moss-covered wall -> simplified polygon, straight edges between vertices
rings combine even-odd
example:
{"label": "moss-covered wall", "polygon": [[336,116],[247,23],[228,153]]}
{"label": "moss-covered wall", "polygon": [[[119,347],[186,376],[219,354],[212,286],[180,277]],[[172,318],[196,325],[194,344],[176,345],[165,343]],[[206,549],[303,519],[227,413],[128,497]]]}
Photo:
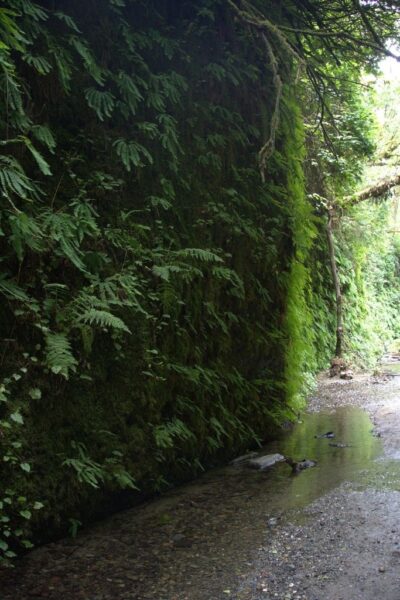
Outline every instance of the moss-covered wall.
{"label": "moss-covered wall", "polygon": [[[1,336],[12,339],[3,356],[6,391],[2,422],[18,417],[0,444],[20,444],[3,472],[3,485],[45,506],[32,514],[37,535],[63,528],[72,519],[83,521],[97,513],[126,487],[131,501],[143,494],[161,490],[270,437],[302,405],[307,374],[316,369],[315,349],[332,331],[313,330],[320,287],[311,276],[318,257],[312,243],[321,235],[304,190],[302,118],[291,86],[285,88],[275,152],[269,162],[264,184],[257,169],[257,152],[268,131],[273,95],[272,77],[263,52],[221,2],[199,7],[197,2],[129,4],[123,8],[112,2],[84,3],[68,0],[62,8],[71,20],[49,14],[34,35],[34,44],[47,58],[52,70],[41,74],[23,65],[17,52],[15,60],[30,95],[30,120],[45,106],[43,123],[53,134],[58,146],[41,148],[51,175],[24,152],[16,155],[29,177],[41,180],[37,203],[20,203],[17,230],[14,213],[3,212],[5,236],[1,240],[9,280],[20,290],[6,293],[1,320]],[[11,512],[16,522],[26,519],[15,507]],[[29,15],[21,16],[21,26],[28,29]],[[26,465],[15,473],[14,464]]]}

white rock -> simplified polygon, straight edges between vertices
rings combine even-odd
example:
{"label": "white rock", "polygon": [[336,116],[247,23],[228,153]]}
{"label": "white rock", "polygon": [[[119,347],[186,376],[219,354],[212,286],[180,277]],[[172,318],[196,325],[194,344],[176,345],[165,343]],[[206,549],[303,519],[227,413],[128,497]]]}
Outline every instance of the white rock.
{"label": "white rock", "polygon": [[252,459],[248,461],[247,465],[251,468],[262,470],[266,469],[271,467],[278,462],[285,461],[285,457],[282,455],[277,453],[275,454],[270,454],[262,456]]}

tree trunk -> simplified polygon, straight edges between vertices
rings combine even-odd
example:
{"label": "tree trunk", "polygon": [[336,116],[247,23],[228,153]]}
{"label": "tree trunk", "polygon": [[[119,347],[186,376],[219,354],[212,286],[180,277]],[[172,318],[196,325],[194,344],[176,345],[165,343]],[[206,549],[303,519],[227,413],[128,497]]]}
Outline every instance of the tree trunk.
{"label": "tree trunk", "polygon": [[337,267],[335,249],[334,240],[332,230],[332,226],[333,210],[329,208],[328,212],[327,235],[329,253],[330,259],[332,278],[335,290],[336,308],[336,345],[335,356],[341,359],[343,350],[342,346],[343,338],[343,325],[342,302],[342,298],[340,282]]}

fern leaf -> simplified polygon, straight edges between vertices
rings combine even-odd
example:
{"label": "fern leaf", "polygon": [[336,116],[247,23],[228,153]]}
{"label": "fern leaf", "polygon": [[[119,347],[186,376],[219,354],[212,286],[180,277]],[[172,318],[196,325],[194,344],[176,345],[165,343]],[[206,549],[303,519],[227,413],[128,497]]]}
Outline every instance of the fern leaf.
{"label": "fern leaf", "polygon": [[70,372],[75,372],[76,370],[77,362],[72,353],[71,346],[69,341],[65,334],[61,333],[48,333],[46,336],[46,364],[54,374],[59,374],[68,379]]}
{"label": "fern leaf", "polygon": [[37,164],[41,172],[45,175],[52,175],[49,165],[43,157],[37,150],[33,145],[29,138],[22,136],[22,138],[26,146],[31,153]]}
{"label": "fern leaf", "polygon": [[178,257],[183,258],[194,258],[200,261],[208,263],[222,263],[223,259],[216,254],[210,251],[205,249],[195,248],[186,248],[181,250],[175,251],[173,254]]}
{"label": "fern leaf", "polygon": [[165,210],[169,210],[172,206],[171,202],[170,202],[164,198],[155,196],[150,196],[149,199],[150,203],[153,208],[157,208],[160,207]]}
{"label": "fern leaf", "polygon": [[26,246],[37,252],[43,251],[43,243],[44,237],[36,219],[21,211],[17,213],[9,215],[8,219],[11,230],[10,242],[16,253],[19,260],[22,260]]}
{"label": "fern leaf", "polygon": [[12,157],[8,156],[0,156],[0,189],[7,198],[10,194],[15,194],[21,198],[26,199],[29,192],[33,192],[35,188],[33,184],[26,175],[18,161]]}
{"label": "fern leaf", "polygon": [[125,72],[121,71],[116,78],[116,82],[119,88],[120,92],[126,103],[129,107],[130,111],[133,115],[136,114],[137,107],[140,101],[144,99],[138,87],[133,79]]}
{"label": "fern leaf", "polygon": [[124,322],[118,317],[107,311],[94,308],[90,308],[83,312],[79,317],[79,321],[83,323],[92,325],[96,325],[103,328],[108,328],[123,331],[127,333],[131,333],[131,332]]}
{"label": "fern leaf", "polygon": [[33,67],[40,75],[46,75],[52,70],[52,66],[50,62],[46,58],[42,56],[34,56],[26,52],[23,56],[23,60],[29,65]]}
{"label": "fern leaf", "polygon": [[153,274],[165,281],[169,281],[171,273],[182,273],[183,269],[180,267],[176,265],[161,265],[163,266],[154,265],[152,269]]}
{"label": "fern leaf", "polygon": [[95,111],[99,119],[103,121],[105,117],[110,117],[114,109],[115,101],[114,95],[107,91],[100,91],[94,88],[89,88],[85,90],[85,96],[89,106]]}
{"label": "fern leaf", "polygon": [[52,13],[52,14],[61,21],[63,21],[69,28],[73,30],[77,33],[81,33],[73,18],[60,11],[56,11]]}
{"label": "fern leaf", "polygon": [[49,49],[54,58],[58,71],[61,83],[65,91],[70,91],[70,83],[72,75],[72,60],[70,54],[60,46],[52,45],[51,40],[49,44]]}
{"label": "fern leaf", "polygon": [[[95,61],[94,57],[86,41],[76,36],[71,35],[69,39],[69,43],[76,51],[80,55],[88,72],[96,82],[100,85],[104,85],[104,76],[102,71]],[[109,92],[97,92],[100,93],[107,94],[109,98],[113,98]],[[110,103],[108,98],[107,103]]]}
{"label": "fern leaf", "polygon": [[29,297],[24,290],[12,281],[4,277],[6,276],[0,276],[0,292],[4,294],[8,298],[10,298],[22,301],[29,301]]}
{"label": "fern leaf", "polygon": [[153,164],[153,158],[144,146],[133,140],[126,140],[122,138],[118,138],[113,144],[116,150],[117,155],[121,158],[123,164],[128,172],[130,171],[132,166],[138,167],[143,165],[141,157],[144,156],[148,160],[149,164]]}
{"label": "fern leaf", "polygon": [[40,142],[53,154],[56,146],[56,142],[51,131],[47,126],[43,125],[34,125],[32,128],[32,135]]}

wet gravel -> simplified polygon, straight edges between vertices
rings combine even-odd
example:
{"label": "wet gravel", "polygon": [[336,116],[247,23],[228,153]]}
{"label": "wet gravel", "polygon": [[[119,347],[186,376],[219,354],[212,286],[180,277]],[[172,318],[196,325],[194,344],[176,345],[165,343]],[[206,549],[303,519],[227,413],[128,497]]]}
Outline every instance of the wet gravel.
{"label": "wet gravel", "polygon": [[231,596],[241,600],[282,599],[325,600],[400,600],[400,492],[380,491],[371,488],[363,491],[355,491],[350,484],[343,484],[340,488],[313,503],[303,512],[302,520],[307,522],[300,525],[295,514],[291,523],[281,528],[260,554],[255,570],[255,575],[250,576],[242,585],[238,593]]}

